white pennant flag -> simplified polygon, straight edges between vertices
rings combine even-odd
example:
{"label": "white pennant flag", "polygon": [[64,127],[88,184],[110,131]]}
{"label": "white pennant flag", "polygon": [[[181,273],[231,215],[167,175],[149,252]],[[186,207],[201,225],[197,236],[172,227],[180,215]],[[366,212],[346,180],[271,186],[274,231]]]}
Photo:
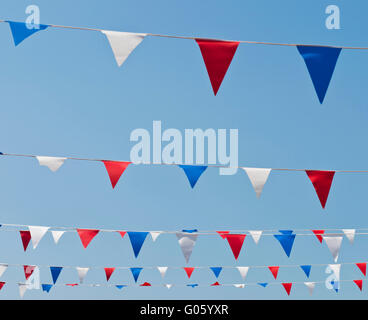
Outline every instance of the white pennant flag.
{"label": "white pennant flag", "polygon": [[27,289],[27,284],[18,284],[19,288],[19,293],[21,298],[23,298],[24,295]]}
{"label": "white pennant flag", "polygon": [[347,238],[348,238],[349,241],[352,245],[354,242],[355,234],[356,230],[354,229],[342,229],[342,230]]}
{"label": "white pennant flag", "polygon": [[340,274],[341,264],[330,264],[328,265],[330,269],[331,269],[335,276],[337,281],[341,280],[340,279]]}
{"label": "white pennant flag", "polygon": [[82,284],[86,275],[89,270],[89,268],[76,267],[78,274],[79,279],[81,284]]}
{"label": "white pennant flag", "polygon": [[234,284],[234,287],[239,288],[245,288],[245,284]]}
{"label": "white pennant flag", "polygon": [[255,244],[259,244],[258,243],[261,237],[263,231],[249,231],[249,232],[253,239],[255,243]]}
{"label": "white pennant flag", "polygon": [[101,33],[105,34],[110,44],[115,57],[117,63],[119,67],[121,66],[131,53],[143,40],[147,34],[141,33],[134,33],[122,32],[110,31],[102,30]]}
{"label": "white pennant flag", "polygon": [[2,264],[4,265],[0,265],[0,278],[6,270],[7,270],[8,266],[9,265]]}
{"label": "white pennant flag", "polygon": [[56,172],[64,163],[64,161],[68,158],[54,157],[40,156],[36,156],[40,166],[45,166],[49,168],[52,172]]}
{"label": "white pennant flag", "polygon": [[36,249],[40,241],[49,229],[49,227],[35,226],[29,226],[28,228],[30,232],[33,245],[33,249]]}
{"label": "white pennant flag", "polygon": [[176,233],[177,238],[182,251],[186,261],[188,263],[193,250],[193,248],[196,242],[198,235],[194,234],[184,233]]}
{"label": "white pennant flag", "polygon": [[310,295],[312,295],[315,287],[315,282],[304,282],[304,283],[307,287],[309,291]]}
{"label": "white pennant flag", "polygon": [[162,277],[163,278],[164,278],[167,271],[168,267],[157,267]]}
{"label": "white pennant flag", "polygon": [[59,244],[58,243],[61,237],[65,232],[66,231],[51,231],[55,244]]}
{"label": "white pennant flag", "polygon": [[266,168],[251,168],[243,167],[242,169],[246,172],[249,178],[258,198],[260,197],[264,186],[267,181],[267,180],[272,169]]}
{"label": "white pennant flag", "polygon": [[342,241],[343,237],[341,236],[323,236],[323,238],[325,241],[333,257],[335,262],[337,262]]}
{"label": "white pennant flag", "polygon": [[158,237],[162,232],[160,231],[151,231],[150,234],[152,238],[153,241],[155,242]]}
{"label": "white pennant flag", "polygon": [[240,274],[243,279],[244,280],[247,275],[248,271],[249,271],[249,267],[237,267],[237,270],[238,268]]}
{"label": "white pennant flag", "polygon": [[172,284],[166,284],[164,285],[168,288],[166,289],[170,289],[172,286]]}

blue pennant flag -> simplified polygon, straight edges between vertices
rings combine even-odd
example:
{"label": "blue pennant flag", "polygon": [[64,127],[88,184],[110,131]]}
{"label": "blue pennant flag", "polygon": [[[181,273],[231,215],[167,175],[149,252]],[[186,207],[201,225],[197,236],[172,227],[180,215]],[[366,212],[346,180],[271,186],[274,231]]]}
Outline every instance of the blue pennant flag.
{"label": "blue pennant flag", "polygon": [[195,186],[198,180],[203,173],[207,168],[207,166],[199,166],[183,165],[179,165],[179,167],[183,169],[189,181],[192,188]]}
{"label": "blue pennant flag", "polygon": [[342,48],[323,47],[309,46],[300,46],[300,45],[296,47],[304,60],[308,70],[320,102],[322,104],[326,94],[331,79],[339,56]]}
{"label": "blue pennant flag", "polygon": [[33,34],[39,31],[44,30],[49,26],[47,25],[40,24],[38,25],[34,25],[35,28],[29,29],[26,23],[20,22],[7,21],[9,24],[12,34],[15,46],[19,44],[24,40],[29,37]]}
{"label": "blue pennant flag", "polygon": [[198,284],[187,284],[187,286],[194,288],[198,286]]}
{"label": "blue pennant flag", "polygon": [[218,278],[222,270],[222,267],[210,267],[210,268],[213,272],[216,278]]}
{"label": "blue pennant flag", "polygon": [[257,284],[265,288],[267,287],[268,283],[259,283]]}
{"label": "blue pennant flag", "polygon": [[63,268],[64,267],[50,267],[51,275],[52,275],[53,283],[56,284],[56,282]]}
{"label": "blue pennant flag", "polygon": [[302,270],[303,270],[307,277],[308,278],[309,278],[311,269],[311,265],[302,265],[300,266]]}
{"label": "blue pennant flag", "polygon": [[120,290],[124,288],[125,287],[127,287],[127,285],[115,285],[116,288]]}
{"label": "blue pennant flag", "polygon": [[290,257],[290,255],[293,245],[296,235],[294,234],[292,234],[292,230],[287,230],[289,231],[284,230],[281,230],[279,231],[284,234],[279,235],[274,235],[275,238],[279,241],[287,256]]}
{"label": "blue pennant flag", "polygon": [[135,257],[137,258],[144,242],[148,234],[148,232],[128,232],[129,237],[134,253]]}
{"label": "blue pennant flag", "polygon": [[42,289],[45,293],[46,291],[48,294],[51,289],[53,285],[49,284],[42,284]]}
{"label": "blue pennant flag", "polygon": [[199,231],[196,229],[186,230],[188,229],[183,229],[182,232],[189,233],[195,233]]}
{"label": "blue pennant flag", "polygon": [[338,293],[339,287],[339,282],[337,281],[331,281],[331,285],[332,285],[334,290],[335,290],[336,293]]}
{"label": "blue pennant flag", "polygon": [[134,278],[134,279],[136,283],[138,279],[141,272],[143,268],[139,267],[134,267],[130,268],[132,274]]}

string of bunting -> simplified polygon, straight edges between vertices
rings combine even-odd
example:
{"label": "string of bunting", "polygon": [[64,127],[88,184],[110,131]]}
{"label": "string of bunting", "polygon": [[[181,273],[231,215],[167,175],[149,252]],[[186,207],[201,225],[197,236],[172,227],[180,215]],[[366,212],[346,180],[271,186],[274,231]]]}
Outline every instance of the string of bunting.
{"label": "string of bunting", "polygon": [[253,44],[272,45],[292,47],[296,47],[299,53],[303,59],[307,68],[320,103],[323,103],[328,88],[338,59],[342,49],[348,49],[367,50],[368,47],[358,47],[315,45],[278,43],[255,41],[242,41],[224,40],[204,38],[158,34],[148,33],[137,33],[113,31],[94,28],[88,28],[56,25],[50,24],[29,25],[25,23],[5,20],[0,20],[0,22],[8,23],[16,46],[32,35],[40,31],[50,28],[60,28],[72,30],[80,30],[100,32],[105,35],[112,49],[114,56],[119,67],[123,64],[128,57],[147,36],[195,40],[200,49],[215,96],[216,95],[228,70],[239,45],[240,44]]}
{"label": "string of bunting", "polygon": [[[48,231],[50,231],[56,245],[65,232],[74,232],[78,234],[84,248],[86,249],[94,238],[101,232],[115,232],[119,234],[122,239],[127,233],[135,256],[137,258],[149,233],[155,242],[160,235],[166,233],[175,234],[187,264],[188,263],[197,240],[198,236],[206,234],[210,235],[217,234],[223,239],[226,239],[233,254],[237,261],[246,237],[249,234],[257,245],[262,235],[268,235],[272,236],[278,241],[286,255],[290,257],[296,236],[316,236],[320,243],[325,242],[335,262],[337,262],[344,234],[348,238],[349,242],[353,243],[356,235],[368,235],[368,232],[363,232],[356,229],[338,229],[341,231],[333,232],[322,230],[310,230],[308,234],[304,232],[297,234],[292,230],[279,230],[277,234],[264,234],[262,230],[251,230],[234,233],[228,230],[216,231],[212,232],[210,231],[199,233],[197,229],[184,229],[181,231],[135,231],[115,230],[93,229],[71,228],[40,226],[31,226],[8,224],[2,224],[0,231],[19,231],[24,251],[26,251],[31,240],[33,244],[33,248],[36,249],[39,243]],[[28,230],[7,230],[2,227],[27,227]]]}
{"label": "string of bunting", "polygon": [[[315,190],[323,209],[325,208],[335,173],[368,173],[368,170],[322,170],[300,169],[274,168],[262,168],[236,167],[245,171],[259,199],[264,187],[272,171],[281,171],[304,172],[306,173]],[[125,171],[132,162],[126,161],[95,159],[68,157],[42,156],[26,154],[18,154],[4,153],[0,152],[0,156],[33,158],[37,159],[39,165],[47,167],[53,172],[57,172],[66,160],[88,161],[99,162],[103,163],[106,169],[113,189],[114,189]],[[190,184],[191,188],[194,188],[199,179],[208,167],[228,168],[224,166],[206,165],[197,165],[169,164],[161,163],[156,165],[177,166],[183,170]]]}

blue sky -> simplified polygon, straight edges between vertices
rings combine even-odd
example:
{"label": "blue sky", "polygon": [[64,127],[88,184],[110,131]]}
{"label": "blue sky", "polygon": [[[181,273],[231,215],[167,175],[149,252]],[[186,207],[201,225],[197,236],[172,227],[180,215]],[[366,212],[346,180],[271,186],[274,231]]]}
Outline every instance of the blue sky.
{"label": "blue sky", "polygon": [[[367,170],[368,153],[365,147],[367,109],[365,84],[367,80],[366,51],[342,50],[323,106],[319,103],[304,63],[296,48],[258,45],[240,45],[218,94],[215,98],[198,47],[194,41],[147,37],[121,68],[117,67],[108,42],[101,33],[50,29],[33,36],[15,49],[8,25],[0,24],[0,38],[2,42],[0,131],[2,152],[62,156],[73,156],[127,160],[133,143],[129,141],[130,132],[138,127],[152,130],[152,121],[161,119],[163,128],[239,129],[239,162],[240,166],[325,169]],[[34,159],[2,158],[0,168],[1,222],[31,225],[72,226],[130,230],[176,230],[196,228],[200,230],[257,229],[368,228],[366,187],[368,176],[364,174],[336,174],[326,209],[322,210],[311,183],[303,172],[272,172],[259,201],[243,171],[233,176],[219,176],[217,170],[209,168],[192,191],[181,169],[164,166],[134,166],[127,170],[113,192],[102,164],[68,161],[56,174],[39,165]],[[158,33],[230,39],[353,46],[368,46],[362,35],[366,30],[365,18],[368,6],[364,1],[346,2],[335,0],[341,11],[341,30],[326,30],[324,10],[330,1],[306,2],[287,0],[275,2],[262,0],[232,1],[119,1],[4,1],[0,3],[1,19],[25,21],[25,7],[30,4],[40,5],[41,23],[91,27],[121,31]],[[0,259],[3,263],[84,266],[186,266],[175,235],[163,235],[154,243],[148,238],[138,259],[134,258],[128,238],[121,240],[116,234],[102,234],[95,238],[88,249],[84,251],[76,234],[66,234],[57,247],[48,233],[35,250],[23,251],[18,232],[0,232]],[[217,236],[203,236],[198,239],[189,266],[236,266],[334,263],[328,250],[313,237],[297,237],[289,260],[274,238],[263,237],[257,247],[248,236],[236,264],[226,242]],[[249,287],[242,290],[229,287],[209,288],[129,288],[119,291],[114,288],[54,288],[49,295],[35,290],[26,293],[25,299],[204,299],[288,299],[281,285],[267,288]],[[195,271],[189,283],[183,270],[169,270],[164,281],[156,270],[142,271],[140,280],[158,284],[214,283],[215,279],[210,270]],[[354,246],[343,240],[339,262],[363,262],[368,260],[366,236],[357,236]],[[353,283],[343,283],[339,295],[319,284],[312,299],[365,299]],[[19,298],[15,282],[24,280],[22,268],[7,269],[1,280],[9,282],[0,293],[2,299]],[[297,269],[280,269],[278,282],[306,281],[302,271]],[[249,271],[248,282],[273,282],[271,272],[263,269]],[[237,270],[224,270],[218,281],[225,283],[242,283]],[[342,266],[341,279],[361,279],[361,274],[355,266]],[[120,270],[110,279],[112,283],[133,284],[132,274]],[[105,283],[103,270],[93,270],[86,276],[86,283]],[[295,285],[290,296],[296,299],[309,299],[308,290],[302,285]],[[77,282],[77,272],[64,269],[59,279],[60,283]],[[317,267],[312,271],[310,281],[324,281],[327,276],[323,267]],[[51,283],[50,270],[41,269],[42,282]]]}

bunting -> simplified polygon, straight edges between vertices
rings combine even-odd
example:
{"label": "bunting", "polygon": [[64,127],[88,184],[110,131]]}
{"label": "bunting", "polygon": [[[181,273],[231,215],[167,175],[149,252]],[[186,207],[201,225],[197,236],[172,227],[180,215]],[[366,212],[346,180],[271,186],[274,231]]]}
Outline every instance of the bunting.
{"label": "bunting", "polygon": [[238,270],[243,280],[245,280],[246,277],[249,270],[249,267],[237,267]]}
{"label": "bunting", "polygon": [[307,277],[308,278],[309,278],[311,270],[311,265],[302,265],[300,266],[302,270],[303,270]]}
{"label": "bunting", "polygon": [[49,227],[35,226],[29,226],[29,230],[30,232],[33,245],[33,249],[36,249],[40,241],[46,233],[48,231]]}
{"label": "bunting", "polygon": [[214,274],[216,278],[218,278],[222,270],[222,267],[210,267],[210,268]]}
{"label": "bunting", "polygon": [[354,242],[355,234],[356,230],[354,229],[342,229],[342,230],[347,238],[352,245]]}
{"label": "bunting", "polygon": [[323,238],[332,255],[335,262],[337,262],[342,241],[343,238],[340,236],[323,236]]}
{"label": "bunting", "polygon": [[24,269],[25,279],[28,280],[29,278],[33,273],[36,268],[36,266],[24,265],[23,268]]}
{"label": "bunting", "polygon": [[145,240],[148,234],[148,232],[128,232],[128,235],[134,252],[135,258],[137,258],[139,254]]}
{"label": "bunting", "polygon": [[179,245],[181,248],[183,254],[186,261],[186,263],[188,263],[190,258],[195,244],[197,239],[198,235],[194,234],[182,233],[176,233]]}
{"label": "bunting", "polygon": [[207,168],[207,166],[199,166],[183,165],[179,165],[179,166],[185,173],[192,188],[196,185],[197,181]]}
{"label": "bunting", "polygon": [[292,285],[292,283],[282,283],[282,285],[284,288],[288,296],[289,296],[291,291]]}
{"label": "bunting", "polygon": [[182,268],[184,269],[188,277],[189,278],[190,278],[192,274],[195,269],[194,267],[186,267]]}
{"label": "bunting", "polygon": [[121,176],[127,168],[131,163],[132,162],[124,162],[110,161],[102,160],[103,164],[104,164],[109,176],[112,186],[113,190],[114,189],[119,180]]}
{"label": "bunting", "polygon": [[83,247],[86,249],[92,240],[99,232],[99,230],[91,229],[77,229],[78,234],[82,243]]}
{"label": "bunting", "polygon": [[27,231],[21,230],[20,233],[21,238],[24,250],[25,251],[26,251],[29,243],[31,239],[31,235],[30,231]]}
{"label": "bunting", "polygon": [[310,170],[306,170],[306,172],[314,187],[322,206],[322,208],[325,208],[330,189],[333,179],[335,172],[333,171],[326,171]]}
{"label": "bunting", "polygon": [[229,234],[225,236],[233,253],[235,259],[237,260],[243,245],[246,235],[238,234]]}
{"label": "bunting", "polygon": [[133,267],[131,268],[130,269],[133,277],[135,281],[136,283],[138,279],[140,274],[143,269],[144,268],[138,267]]}
{"label": "bunting", "polygon": [[9,266],[5,264],[1,264],[3,265],[0,265],[0,278],[2,276],[7,269],[8,267]]}
{"label": "bunting", "polygon": [[38,24],[40,25],[33,25],[33,28],[29,28],[26,23],[9,21],[5,21],[9,24],[13,38],[15,46],[18,46],[21,42],[35,33],[39,31],[44,30],[48,28],[48,25]]}
{"label": "bunting", "polygon": [[270,173],[272,169],[254,168],[249,168],[243,167],[242,169],[246,172],[256,193],[258,199],[259,198],[260,198],[262,192],[265,184],[267,181]]}
{"label": "bunting", "polygon": [[150,234],[152,238],[152,239],[154,243],[162,232],[160,231],[151,231]]}
{"label": "bunting", "polygon": [[357,285],[360,290],[361,292],[362,290],[363,281],[361,280],[353,280],[353,282]]}
{"label": "bunting", "polygon": [[293,232],[291,231],[286,231],[280,230],[280,233],[282,233],[282,235],[274,235],[274,237],[278,240],[282,247],[288,257],[290,257],[290,255],[293,245],[296,235],[291,233]]}
{"label": "bunting", "polygon": [[161,275],[163,279],[164,278],[168,269],[168,267],[157,267],[159,272],[160,272]]}
{"label": "bunting", "polygon": [[84,279],[89,270],[89,268],[87,267],[77,267],[76,269],[78,274],[79,280],[81,284],[84,282]]}
{"label": "bunting", "polygon": [[64,163],[67,158],[56,157],[40,156],[36,156],[36,158],[38,161],[40,166],[45,166],[49,168],[52,172],[55,172],[59,170],[59,169]]}
{"label": "bunting", "polygon": [[322,243],[323,239],[322,235],[323,235],[325,231],[323,230],[312,230],[312,231],[316,236],[320,243]]}
{"label": "bunting", "polygon": [[56,284],[57,280],[58,279],[63,268],[64,267],[59,267],[51,266],[50,268],[51,276],[52,274],[53,284]]}
{"label": "bunting", "polygon": [[260,239],[263,232],[264,231],[249,231],[250,234],[254,241],[256,245],[258,244]]}
{"label": "bunting", "polygon": [[111,276],[115,270],[115,268],[104,268],[106,277],[106,281],[108,282]]}
{"label": "bunting", "polygon": [[356,265],[363,274],[365,276],[366,276],[367,264],[368,263],[356,263]]}
{"label": "bunting", "polygon": [[55,244],[58,244],[59,241],[62,236],[65,232],[66,231],[51,231],[52,236],[54,240]]}
{"label": "bunting", "polygon": [[310,295],[312,295],[314,291],[315,286],[315,282],[304,282],[304,283],[307,287],[309,291]]}
{"label": "bunting", "polygon": [[279,268],[279,266],[270,266],[268,267],[274,278],[277,279]]}

